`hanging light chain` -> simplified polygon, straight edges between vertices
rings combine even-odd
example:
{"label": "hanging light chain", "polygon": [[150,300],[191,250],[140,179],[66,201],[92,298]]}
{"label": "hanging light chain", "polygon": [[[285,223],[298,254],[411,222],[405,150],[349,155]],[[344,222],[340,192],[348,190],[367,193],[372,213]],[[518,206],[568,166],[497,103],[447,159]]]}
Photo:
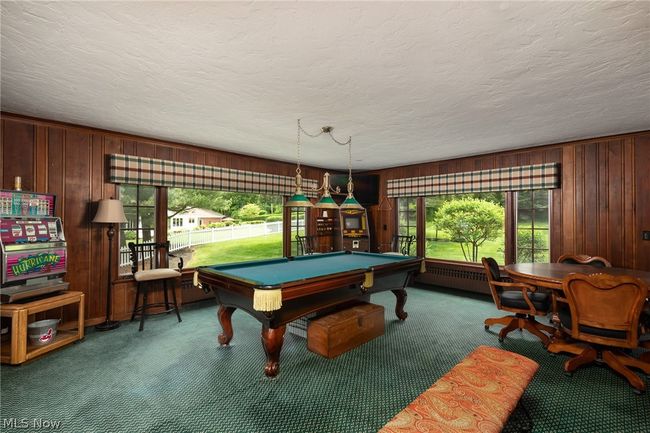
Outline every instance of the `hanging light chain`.
{"label": "hanging light chain", "polygon": [[296,172],[298,175],[301,174],[301,146],[300,133],[302,129],[301,125],[300,124],[300,119],[298,119],[297,122],[298,127],[297,130],[297,165]]}
{"label": "hanging light chain", "polygon": [[352,168],[352,164],[351,143],[351,136],[348,142],[348,173],[349,173],[347,189],[349,194],[352,194],[353,190]]}

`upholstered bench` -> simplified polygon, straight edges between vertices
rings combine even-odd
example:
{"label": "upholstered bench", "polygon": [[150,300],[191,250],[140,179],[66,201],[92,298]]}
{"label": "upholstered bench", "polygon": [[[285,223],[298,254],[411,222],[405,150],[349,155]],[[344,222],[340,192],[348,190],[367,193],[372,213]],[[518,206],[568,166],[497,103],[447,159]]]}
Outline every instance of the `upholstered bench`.
{"label": "upholstered bench", "polygon": [[539,367],[537,363],[521,355],[493,347],[479,346],[459,363],[388,422],[379,432],[388,433],[442,432],[446,433],[461,432],[465,433],[474,432],[489,433],[501,431]]}

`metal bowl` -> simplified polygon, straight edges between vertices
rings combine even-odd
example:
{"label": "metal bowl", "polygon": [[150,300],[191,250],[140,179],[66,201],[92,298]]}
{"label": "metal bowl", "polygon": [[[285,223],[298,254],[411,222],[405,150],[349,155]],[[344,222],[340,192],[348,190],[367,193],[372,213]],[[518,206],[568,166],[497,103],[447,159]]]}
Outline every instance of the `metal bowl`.
{"label": "metal bowl", "polygon": [[35,345],[46,345],[52,342],[57,333],[57,327],[60,319],[45,319],[47,320],[42,320],[31,323],[27,325],[30,342]]}

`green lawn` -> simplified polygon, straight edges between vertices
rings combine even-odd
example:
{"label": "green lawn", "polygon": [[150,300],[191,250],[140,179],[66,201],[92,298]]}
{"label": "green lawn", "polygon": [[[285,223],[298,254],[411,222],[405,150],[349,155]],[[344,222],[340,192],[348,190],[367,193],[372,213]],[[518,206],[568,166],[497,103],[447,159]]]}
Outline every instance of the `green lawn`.
{"label": "green lawn", "polygon": [[[185,267],[192,267],[261,259],[278,257],[282,257],[282,233],[255,237],[244,239],[206,244],[196,247],[191,259]],[[432,258],[465,261],[459,244],[442,238],[438,241],[427,241],[426,256]],[[503,252],[498,250],[503,249],[503,237],[493,241],[486,241],[479,249],[479,257],[486,256],[494,257],[500,264],[504,262]],[[444,232],[439,232],[440,236]]]}
{"label": "green lawn", "polygon": [[[459,243],[450,241],[449,236],[444,230],[437,230],[438,241],[427,241],[426,250],[426,257],[447,260],[455,260],[464,261],[466,260],[463,254]],[[492,257],[500,263],[504,263],[504,236],[502,235],[494,240],[484,242],[479,248],[478,262],[481,257]],[[433,224],[428,223],[426,230],[426,238],[433,238],[437,235]]]}
{"label": "green lawn", "polygon": [[187,267],[192,267],[225,263],[255,260],[267,258],[282,257],[282,233],[230,241],[220,242],[197,246]]}
{"label": "green lawn", "polygon": [[[426,257],[447,260],[453,260],[464,261],[466,260],[463,254],[459,243],[441,239],[438,241],[428,241],[426,248]],[[493,241],[486,241],[483,245],[479,247],[479,255],[478,260],[479,262],[481,257],[492,257],[500,263],[504,262],[503,244],[505,244],[502,237]]]}

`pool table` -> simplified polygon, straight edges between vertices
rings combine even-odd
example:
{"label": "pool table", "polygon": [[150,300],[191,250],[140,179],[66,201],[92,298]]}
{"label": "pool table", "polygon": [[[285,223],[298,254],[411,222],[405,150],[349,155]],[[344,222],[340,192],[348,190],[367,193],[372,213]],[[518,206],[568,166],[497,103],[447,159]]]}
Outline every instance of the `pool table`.
{"label": "pool table", "polygon": [[279,358],[287,323],[311,313],[353,301],[362,296],[390,289],[396,296],[395,313],[400,320],[406,320],[407,314],[403,309],[407,296],[405,288],[413,276],[423,269],[423,260],[418,257],[345,251],[211,266],[200,267],[197,271],[198,281],[205,291],[212,290],[219,305],[218,318],[223,331],[218,338],[220,345],[228,345],[233,336],[231,317],[235,309],[242,309],[262,323],[262,344],[266,355],[265,376],[274,377],[279,373]]}

